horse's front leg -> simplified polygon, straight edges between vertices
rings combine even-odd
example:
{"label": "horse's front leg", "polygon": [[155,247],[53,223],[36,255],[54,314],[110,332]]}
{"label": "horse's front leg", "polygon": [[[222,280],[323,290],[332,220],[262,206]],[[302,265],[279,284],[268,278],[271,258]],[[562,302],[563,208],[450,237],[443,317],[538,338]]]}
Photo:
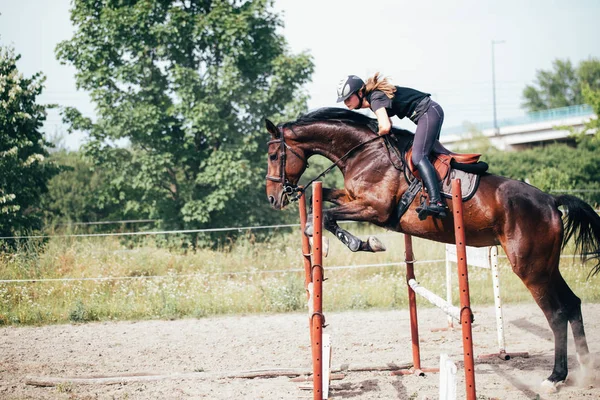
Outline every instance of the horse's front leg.
{"label": "horse's front leg", "polygon": [[[374,236],[370,236],[366,241],[363,241],[349,232],[339,227],[337,220],[347,220],[373,222],[381,222],[380,220],[382,213],[378,213],[372,205],[368,206],[362,202],[358,201],[348,201],[340,206],[325,210],[323,210],[323,223],[325,228],[332,233],[353,252],[360,251],[376,252],[385,251],[386,249],[382,242]],[[312,235],[312,225],[307,226],[306,234]]]}
{"label": "horse's front leg", "polygon": [[[347,190],[342,189],[322,188],[322,202],[329,202],[337,206],[348,203],[350,200],[346,191]],[[306,224],[305,229],[305,234],[308,236],[312,236],[313,229],[312,224],[312,216],[313,212],[312,205],[312,196],[311,196],[308,203],[309,205],[309,213]],[[330,231],[335,234],[331,229]]]}
{"label": "horse's front leg", "polygon": [[325,202],[329,202],[334,204],[338,206],[345,204],[351,201],[345,189],[340,189],[322,188],[322,200]]}
{"label": "horse's front leg", "polygon": [[373,236],[369,236],[368,240],[363,241],[349,232],[339,227],[336,221],[331,219],[327,214],[324,214],[324,227],[333,234],[353,252],[359,251],[376,252],[385,251],[386,249],[384,244],[380,240]]}

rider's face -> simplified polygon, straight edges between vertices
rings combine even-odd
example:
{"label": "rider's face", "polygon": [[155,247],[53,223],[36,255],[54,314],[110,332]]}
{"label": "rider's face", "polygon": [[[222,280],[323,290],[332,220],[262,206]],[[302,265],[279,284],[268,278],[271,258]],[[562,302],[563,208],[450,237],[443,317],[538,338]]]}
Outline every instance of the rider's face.
{"label": "rider's face", "polygon": [[354,93],[344,101],[344,103],[348,108],[352,110],[355,109],[360,108],[360,101],[357,94],[355,93]]}

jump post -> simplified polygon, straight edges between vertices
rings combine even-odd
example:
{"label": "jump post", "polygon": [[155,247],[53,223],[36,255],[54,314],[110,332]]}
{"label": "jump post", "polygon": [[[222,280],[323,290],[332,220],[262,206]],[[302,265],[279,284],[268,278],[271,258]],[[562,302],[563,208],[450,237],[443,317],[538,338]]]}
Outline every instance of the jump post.
{"label": "jump post", "polygon": [[[491,273],[495,308],[497,330],[498,346],[498,352],[489,354],[480,354],[477,358],[481,360],[495,358],[499,358],[505,361],[515,357],[529,358],[529,352],[507,352],[506,348],[504,332],[504,323],[501,298],[500,293],[500,285],[498,263],[498,250],[496,246],[478,248],[466,246],[469,267],[470,266],[477,267],[485,269],[489,269]],[[451,265],[456,259],[456,250],[455,246],[446,244],[446,299],[448,303],[452,304],[452,292]],[[452,318],[448,316],[448,328],[451,329],[454,327]],[[443,330],[447,328],[442,328],[434,330]]]}
{"label": "jump post", "polygon": [[[313,225],[313,237],[312,246],[304,232],[307,220],[305,194],[301,196],[299,200],[300,224],[305,275],[305,287],[307,292],[309,315],[309,324],[312,354],[313,378],[313,400],[320,400],[328,398],[329,370],[329,362],[323,363],[323,329],[325,320],[322,310],[322,288],[323,276],[322,253],[322,182],[314,182],[312,195]],[[326,347],[330,350],[328,337]],[[328,353],[326,359],[331,360]]]}
{"label": "jump post", "polygon": [[455,307],[451,304],[418,284],[414,272],[414,258],[412,246],[412,239],[410,235],[405,235],[406,277],[408,288],[409,309],[410,317],[413,360],[413,368],[392,373],[395,374],[417,374],[421,375],[425,372],[438,372],[440,368],[421,368],[416,298],[416,294],[421,295],[448,314],[460,321],[462,330],[466,396],[468,400],[476,400],[476,394],[473,351],[472,330],[473,315],[470,306],[470,302],[466,250],[466,244],[463,219],[463,206],[460,179],[452,179],[452,200],[459,282],[460,300],[460,308]]}
{"label": "jump post", "polygon": [[[463,341],[465,380],[467,400],[476,400],[472,332],[471,326],[473,319],[470,303],[464,227],[462,197],[459,179],[454,179],[452,185],[452,197],[454,224],[456,242],[460,297],[460,309],[453,306],[418,284],[414,272],[414,260],[411,235],[405,235],[406,275],[408,291],[413,363],[413,367],[409,369],[400,369],[390,372],[394,375],[417,374],[422,375],[426,372],[438,372],[439,368],[421,368],[416,299],[416,293],[422,295],[449,314],[455,316],[461,322]],[[313,241],[311,246],[309,239],[304,233],[307,220],[305,195],[301,196],[299,200],[300,223],[305,280],[308,302],[313,371],[313,400],[328,399],[330,353],[324,358],[324,340],[322,331],[325,321],[322,309],[323,262],[322,257],[322,182],[314,182],[312,195],[313,229]],[[328,337],[327,339],[327,352],[330,351]]]}

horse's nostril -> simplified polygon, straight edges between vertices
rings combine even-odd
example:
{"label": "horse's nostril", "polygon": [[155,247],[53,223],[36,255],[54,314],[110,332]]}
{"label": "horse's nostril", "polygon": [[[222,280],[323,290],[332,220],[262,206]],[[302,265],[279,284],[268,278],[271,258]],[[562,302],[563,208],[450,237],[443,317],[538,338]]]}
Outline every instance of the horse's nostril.
{"label": "horse's nostril", "polygon": [[271,205],[274,205],[275,201],[275,198],[273,196],[269,196],[269,200]]}

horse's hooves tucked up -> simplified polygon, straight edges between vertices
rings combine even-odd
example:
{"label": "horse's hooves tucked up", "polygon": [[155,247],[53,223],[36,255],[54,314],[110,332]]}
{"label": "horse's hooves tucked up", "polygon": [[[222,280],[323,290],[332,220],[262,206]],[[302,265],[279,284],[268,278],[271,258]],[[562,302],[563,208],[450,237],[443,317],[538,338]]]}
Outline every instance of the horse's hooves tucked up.
{"label": "horse's hooves tucked up", "polygon": [[373,236],[369,236],[368,240],[367,241],[369,246],[373,252],[379,252],[386,251],[386,248],[384,244],[377,238]]}
{"label": "horse's hooves tucked up", "polygon": [[312,237],[313,235],[313,227],[312,223],[307,222],[305,226],[305,228],[304,232],[306,236]]}
{"label": "horse's hooves tucked up", "polygon": [[[327,257],[328,256],[329,246],[329,239],[326,237],[322,237],[322,255],[323,257]],[[312,249],[313,246],[313,236],[309,237],[309,243]]]}
{"label": "horse's hooves tucked up", "polygon": [[558,387],[564,385],[564,381],[552,382],[547,379],[542,382],[541,387],[542,391],[549,394],[558,392]]}

